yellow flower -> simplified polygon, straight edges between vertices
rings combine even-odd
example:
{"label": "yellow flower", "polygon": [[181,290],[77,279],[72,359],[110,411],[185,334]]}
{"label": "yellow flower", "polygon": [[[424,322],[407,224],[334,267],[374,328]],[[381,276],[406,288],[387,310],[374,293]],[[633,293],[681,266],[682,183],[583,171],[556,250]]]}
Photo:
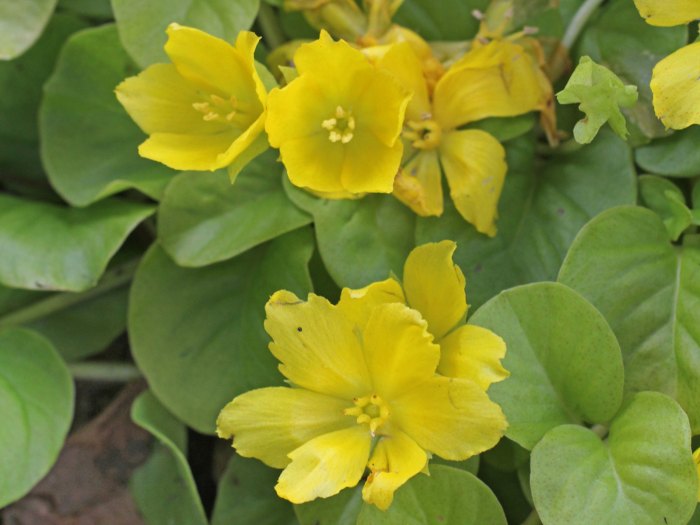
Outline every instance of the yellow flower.
{"label": "yellow flower", "polygon": [[[667,128],[683,129],[695,124],[700,124],[700,84],[697,80],[700,76],[700,43],[696,42],[682,48],[660,61],[654,68],[650,85],[652,90],[654,110],[657,116]],[[700,17],[700,3],[696,0],[635,0],[635,5],[648,24],[659,26],[669,26],[686,24]]]}
{"label": "yellow flower", "polygon": [[700,448],[698,448],[693,454],[693,458],[695,462],[699,485],[698,486],[698,491],[697,498],[700,503]]}
{"label": "yellow flower", "polygon": [[[344,290],[343,295],[352,294],[336,306],[311,293],[305,302],[286,290],[275,293],[266,305],[265,328],[272,338],[270,350],[280,362],[280,370],[292,386],[263,388],[240,395],[223,409],[216,424],[220,438],[233,438],[233,445],[241,456],[258,458],[272,467],[284,469],[275,488],[278,495],[297,504],[334,495],[344,488],[358,484],[367,467],[371,471],[362,491],[363,500],[385,510],[391,503],[395,490],[416,474],[427,471],[427,462],[433,453],[450,460],[463,460],[494,446],[502,436],[507,425],[500,407],[488,398],[484,380],[443,376],[435,372],[442,365],[440,349],[419,312],[406,306],[393,292],[402,290],[395,282],[393,290],[381,282],[367,292]],[[413,300],[430,310],[420,290]],[[436,300],[444,289],[433,290]]]}
{"label": "yellow flower", "polygon": [[268,147],[264,132],[266,90],[255,68],[253,54],[259,38],[251,32],[240,32],[234,47],[222,40],[196,29],[173,24],[167,28],[168,40],[164,48],[173,64],[154,64],[136,76],[126,79],[116,89],[117,97],[128,113],[149,137],[139,148],[140,155],[179,170],[216,170],[228,166],[232,181],[244,165]]}
{"label": "yellow flower", "polygon": [[361,53],[342,41],[334,42],[326,32],[322,32],[319,40],[300,46],[294,57],[299,76],[282,89],[275,89],[269,94],[266,127],[271,145],[279,149],[290,180],[294,185],[327,194],[390,193],[400,163],[403,147],[399,137],[406,107],[411,95],[391,74],[373,67]]}
{"label": "yellow flower", "polygon": [[422,71],[422,65],[409,44],[401,43],[393,45],[378,62],[379,66],[390,71],[415,93],[406,111],[406,121],[403,136],[409,146],[406,156],[407,161],[395,180],[394,195],[418,214],[425,216],[442,215],[443,208],[441,165],[445,173],[452,198],[459,213],[479,231],[493,237],[496,231],[497,206],[507,169],[504,149],[497,139],[483,131],[475,129],[461,130],[461,126],[489,117],[515,116],[537,109],[542,105],[543,94],[536,64],[521,46],[505,40],[492,42],[472,50],[456,63],[439,79],[431,96]]}
{"label": "yellow flower", "polygon": [[441,347],[441,358],[437,371],[445,376],[471,380],[486,390],[493,383],[506,379],[510,375],[499,362],[505,356],[506,346],[502,338],[487,329],[465,323],[468,308],[465,290],[465,278],[460,268],[452,260],[457,245],[452,241],[442,241],[438,243],[429,243],[415,248],[407,258],[403,273],[403,286],[393,278],[372,284],[360,290],[343,289],[338,306],[348,316],[357,320],[368,304],[374,306],[386,303],[399,302],[419,311],[428,324],[428,330],[434,337],[434,342]]}

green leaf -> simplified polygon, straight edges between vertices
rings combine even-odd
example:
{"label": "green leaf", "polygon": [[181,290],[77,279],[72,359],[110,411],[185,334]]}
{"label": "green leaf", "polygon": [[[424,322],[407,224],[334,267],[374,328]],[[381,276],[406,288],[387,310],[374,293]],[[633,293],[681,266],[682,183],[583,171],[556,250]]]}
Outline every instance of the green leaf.
{"label": "green leaf", "polygon": [[189,525],[207,525],[208,521],[197,491],[196,485],[186,458],[187,436],[185,426],[163,407],[150,391],[146,391],[137,398],[132,406],[131,415],[133,421],[153,435],[158,441],[149,460],[134,473],[130,481],[131,493],[145,521],[154,524],[181,523]]}
{"label": "green leaf", "polygon": [[65,360],[77,360],[104,350],[118,335],[125,331],[128,290],[125,286],[76,303],[68,307],[18,325],[14,322],[6,322],[14,315],[20,314],[25,310],[39,307],[42,301],[54,300],[57,294],[8,288],[0,286],[0,326],[22,326],[38,332],[51,341]]}
{"label": "green leaf", "polygon": [[559,281],[575,289],[595,305],[605,316],[620,342],[625,366],[625,391],[628,396],[636,391],[655,390],[673,396],[688,413],[694,434],[700,432],[700,289],[700,244],[689,235],[685,236],[683,246],[673,247],[661,219],[653,212],[640,207],[621,207],[604,212],[584,227],[574,242],[562,266]]}
{"label": "green leaf", "polygon": [[39,37],[47,24],[58,0],[32,0],[18,5],[17,0],[0,0],[0,60],[7,60],[15,58],[27,50]]}
{"label": "green leaf", "polygon": [[174,22],[200,29],[233,43],[239,32],[250,28],[258,12],[260,1],[256,0],[125,0],[112,0],[112,5],[119,30],[120,38],[125,48],[138,64],[143,67],[158,62],[167,62],[166,54],[163,50],[166,40],[165,30],[169,24]]}
{"label": "green leaf", "polygon": [[680,236],[693,222],[693,215],[686,205],[684,196],[681,190],[672,182],[663,178],[650,175],[646,175],[639,178],[640,197],[643,204],[657,213],[661,218],[669,234],[671,240],[676,241]]}
{"label": "green leaf", "polygon": [[287,197],[282,186],[282,168],[277,162],[278,152],[270,150],[245,167],[232,186],[225,171],[210,173],[197,173],[187,172],[176,176],[168,187],[161,203],[158,216],[158,234],[163,247],[180,266],[202,266],[228,259],[266,241],[310,223],[311,217],[297,208]]}
{"label": "green leaf", "polygon": [[676,131],[669,137],[655,140],[648,144],[635,150],[635,160],[640,167],[649,172],[672,177],[694,177],[700,175],[700,150],[697,146],[700,142],[700,126],[692,126],[684,130]]}
{"label": "green leaf", "polygon": [[292,525],[298,524],[292,505],[287,501],[278,497],[273,488],[281,471],[268,467],[258,460],[245,458],[235,455],[231,459],[219,483],[212,519],[212,525]]}
{"label": "green leaf", "polygon": [[63,198],[74,206],[85,206],[105,197],[130,188],[135,188],[153,198],[159,198],[173,171],[162,165],[138,156],[137,147],[146,138],[119,104],[114,94],[114,87],[126,77],[138,71],[120,45],[114,24],[100,27],[81,31],[70,38],[62,50],[54,74],[45,86],[45,95],[40,114],[40,131],[42,147],[42,159],[52,185]]}
{"label": "green leaf", "polygon": [[569,288],[557,283],[535,283],[514,288],[503,292],[481,307],[472,317],[470,323],[490,329],[506,341],[507,350],[503,365],[512,374],[505,381],[492,385],[489,391],[490,397],[502,407],[509,424],[505,436],[530,450],[548,430],[565,423],[605,423],[615,415],[622,401],[624,374],[620,349],[614,334],[601,314],[585,299]]}
{"label": "green leaf", "polygon": [[404,0],[394,18],[396,23],[409,28],[428,40],[465,40],[472,37],[478,30],[479,22],[473,15],[474,10],[485,11],[489,4],[489,0],[444,0],[437,2],[430,0]]}
{"label": "green leaf", "polygon": [[113,200],[100,202],[88,208],[77,209],[17,198],[0,193],[0,244],[3,248],[0,264],[0,283],[10,287],[40,290],[82,291],[94,286],[109,262],[132,230],[155,210],[152,206],[130,202]]}
{"label": "green leaf", "polygon": [[493,238],[486,237],[464,222],[452,205],[448,195],[445,200],[446,210],[441,218],[419,219],[416,234],[417,244],[446,239],[456,240],[458,246],[455,258],[467,277],[467,292],[470,305],[476,307],[506,288],[529,282],[555,279],[561,263],[571,242],[581,227],[594,216],[607,208],[622,204],[631,204],[636,201],[635,188],[636,175],[629,150],[623,141],[604,130],[601,139],[587,147],[572,152],[555,154],[546,164],[535,163],[533,140],[529,137],[521,137],[506,144],[509,169],[499,207],[498,234]]}
{"label": "green leaf", "polygon": [[697,494],[697,476],[690,450],[690,431],[685,414],[673,400],[659,393],[644,392],[637,394],[613,422],[607,439],[603,441],[591,430],[578,426],[564,425],[551,430],[533,450],[531,479],[533,495],[537,511],[544,524],[588,525],[594,523],[648,525],[664,524],[685,525],[695,510]]}
{"label": "green leaf", "polygon": [[636,86],[626,85],[613,73],[608,69],[592,61],[590,57],[583,56],[568,81],[564,89],[556,94],[559,104],[579,103],[579,110],[585,113],[586,117],[578,121],[573,130],[575,140],[582,144],[588,144],[594,139],[603,125],[608,122],[615,133],[625,140],[628,135],[625,119],[619,108],[631,107],[636,103],[638,95]]}
{"label": "green leaf", "polygon": [[271,294],[280,289],[287,289],[304,297],[311,287],[307,266],[312,250],[312,239],[308,229],[299,229],[227,261],[198,269],[178,267],[159,246],[155,246],[145,256],[132,285],[128,318],[129,331],[133,354],[154,393],[170,411],[190,426],[203,433],[213,433],[218,412],[235,396],[250,389],[281,383],[282,379],[277,369],[277,362],[267,348],[269,338],[263,330],[264,305]]}
{"label": "green leaf", "polygon": [[357,200],[335,200],[319,199],[293,186],[287,181],[285,187],[290,199],[299,207],[313,215],[318,249],[328,272],[336,283],[342,287],[360,288],[374,281],[386,279],[392,273],[401,276],[406,257],[414,245],[415,216],[412,211],[390,196],[382,195],[370,195]]}
{"label": "green leaf", "polygon": [[642,19],[632,1],[616,1],[607,3],[597,10],[597,17],[593,18],[581,35],[574,51],[576,59],[587,54],[596,62],[608,68],[620,78],[623,83],[638,86],[639,92],[639,102],[633,107],[623,111],[631,125],[633,135],[640,133],[647,137],[660,137],[667,133],[655,114],[652,105],[652,94],[649,86],[653,67],[663,58],[684,45],[687,39],[687,29],[683,26],[664,28],[650,26]]}
{"label": "green leaf", "polygon": [[432,525],[440,523],[466,525],[506,525],[506,518],[498,501],[487,485],[473,475],[463,470],[441,465],[430,465],[430,476],[419,474],[413,477],[395,493],[392,505],[384,512],[374,506],[363,503],[361,497],[361,488],[343,490],[338,496],[324,500],[320,499],[295,507],[301,525]]}
{"label": "green leaf", "polygon": [[58,9],[65,9],[76,13],[86,17],[96,18],[106,20],[113,18],[110,0],[59,0]]}
{"label": "green leaf", "polygon": [[22,56],[10,62],[0,62],[0,92],[4,93],[0,101],[0,122],[9,123],[0,127],[0,166],[4,172],[20,177],[44,178],[39,152],[38,121],[39,104],[43,93],[41,88],[52,72],[61,47],[70,34],[84,27],[86,23],[73,16],[57,14],[51,20],[40,39]]}
{"label": "green leaf", "polygon": [[0,429],[0,483],[0,508],[22,497],[47,473],[57,458],[71,423],[74,405],[74,388],[69,372],[60,357],[50,343],[42,337],[28,330],[15,328],[0,329],[0,412],[2,416],[2,425]]}

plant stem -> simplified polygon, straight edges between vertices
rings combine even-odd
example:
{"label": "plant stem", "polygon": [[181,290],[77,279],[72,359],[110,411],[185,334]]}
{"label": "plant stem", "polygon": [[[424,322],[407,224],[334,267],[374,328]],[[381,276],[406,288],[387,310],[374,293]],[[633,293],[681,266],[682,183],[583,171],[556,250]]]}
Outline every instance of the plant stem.
{"label": "plant stem", "polygon": [[91,362],[69,363],[68,367],[75,380],[82,380],[102,382],[128,382],[143,376],[138,368],[131,364],[120,362],[98,362]]}
{"label": "plant stem", "polygon": [[537,512],[534,508],[532,511],[521,525],[541,525],[541,521]]}
{"label": "plant stem", "polygon": [[105,273],[99,283],[93,288],[84,292],[65,292],[56,294],[0,317],[0,326],[19,325],[25,324],[50,315],[64,309],[100,296],[106,293],[129,283],[132,279],[139,261],[133,260]]}
{"label": "plant stem", "polygon": [[265,0],[261,0],[258,18],[259,25],[263,38],[271,51],[272,50],[284,44],[287,40],[273,7],[267,4]]}
{"label": "plant stem", "polygon": [[567,28],[561,43],[568,49],[572,49],[571,48],[578,38],[583,28],[590,17],[604,0],[585,0],[572,19]]}

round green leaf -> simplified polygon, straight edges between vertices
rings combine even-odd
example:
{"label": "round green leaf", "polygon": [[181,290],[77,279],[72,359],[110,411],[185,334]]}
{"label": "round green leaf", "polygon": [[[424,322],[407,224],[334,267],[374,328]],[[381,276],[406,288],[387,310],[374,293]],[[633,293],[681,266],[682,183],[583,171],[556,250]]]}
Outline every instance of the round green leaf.
{"label": "round green leaf", "polygon": [[610,525],[685,525],[693,514],[696,504],[698,480],[690,449],[690,431],[686,415],[674,401],[663,394],[645,392],[636,394],[630,403],[613,421],[608,438],[603,441],[591,430],[579,426],[564,425],[551,430],[533,450],[531,480],[535,506],[544,525],[588,525],[592,523]]}
{"label": "round green leaf", "polygon": [[185,426],[163,407],[150,391],[146,391],[137,398],[132,406],[131,415],[133,421],[153,435],[158,441],[149,460],[134,473],[130,481],[131,493],[140,511],[147,523],[181,523],[189,525],[207,525],[208,523],[193,476],[186,458],[187,435]]}
{"label": "round green leaf", "polygon": [[218,485],[217,495],[212,518],[212,525],[292,525],[298,524],[291,504],[278,496],[273,488],[280,474],[279,470],[271,469],[258,460],[245,458],[235,455],[231,459]]}
{"label": "round green leaf", "polygon": [[0,429],[0,482],[0,508],[22,497],[46,474],[57,458],[71,423],[73,412],[73,384],[67,368],[51,344],[42,337],[28,330],[16,328],[8,328],[0,331],[0,411],[2,418]]}
{"label": "round green leaf", "polygon": [[675,177],[692,177],[700,175],[700,150],[697,146],[700,141],[700,127],[692,126],[684,130],[676,131],[669,138],[661,138],[635,150],[635,160],[643,169],[656,174]]}
{"label": "round green leaf", "polygon": [[673,396],[688,413],[694,433],[700,432],[700,278],[700,243],[696,237],[685,235],[683,246],[673,246],[661,220],[653,211],[638,207],[620,207],[601,214],[584,227],[572,246],[561,269],[559,280],[578,291],[598,308],[605,316],[619,340],[625,365],[625,389],[627,394],[645,390],[656,390]]}
{"label": "round green leaf", "polygon": [[264,306],[271,293],[285,288],[304,297],[311,287],[307,266],[312,250],[311,233],[306,229],[300,229],[222,263],[196,269],[183,268],[176,265],[160,247],[156,246],[147,253],[137,272],[131,291],[128,321],[132,350],[140,369],[144,372],[155,395],[179,418],[200,432],[213,433],[218,412],[235,396],[250,389],[281,383],[276,361],[267,348],[269,338],[263,330]]}
{"label": "round green leaf", "polygon": [[87,208],[77,209],[21,199],[0,193],[0,244],[3,248],[0,260],[0,283],[11,287],[41,290],[81,291],[94,286],[109,262],[132,230],[155,210],[152,206],[123,201],[104,201]]}
{"label": "round green leaf", "polygon": [[506,341],[507,350],[503,365],[512,374],[505,381],[492,385],[489,391],[490,397],[502,407],[509,423],[505,436],[530,450],[548,430],[564,423],[604,423],[610,420],[618,410],[622,401],[624,373],[620,349],[615,336],[602,315],[585,299],[569,288],[557,283],[535,283],[514,288],[501,293],[480,308],[471,319],[470,323],[490,329]]}
{"label": "round green leaf", "polygon": [[609,2],[597,10],[597,15],[582,33],[574,54],[577,61],[582,55],[588,55],[596,62],[609,68],[626,84],[638,86],[639,98],[636,106],[622,110],[632,127],[636,127],[645,137],[658,137],[666,135],[666,130],[654,113],[651,90],[649,86],[653,67],[663,58],[684,45],[687,40],[687,29],[683,26],[663,28],[650,26],[641,17],[632,1]]}
{"label": "round green leaf", "polygon": [[63,198],[75,206],[85,206],[105,197],[130,188],[135,188],[153,198],[159,198],[173,171],[162,165],[138,156],[137,147],[146,138],[119,104],[114,94],[114,87],[126,77],[137,73],[137,69],[122,48],[114,25],[107,25],[81,31],[70,38],[62,50],[54,73],[45,86],[45,94],[40,113],[40,131],[43,163],[52,185]]}
{"label": "round green leaf", "polygon": [[259,7],[260,0],[112,0],[112,5],[119,30],[120,38],[129,54],[143,67],[153,63],[167,61],[163,48],[166,41],[165,30],[169,24],[175,22],[200,29],[231,42],[235,41],[239,31],[249,29],[256,17]]}
{"label": "round green leaf", "polygon": [[277,162],[278,152],[270,150],[245,167],[232,186],[225,172],[203,173],[186,172],[175,177],[166,190],[158,212],[158,235],[163,247],[180,266],[203,266],[231,258],[263,242],[310,223],[311,217],[297,208],[287,197],[282,186],[282,168]]}
{"label": "round green leaf", "polygon": [[0,60],[8,60],[20,55],[30,47],[38,39],[53,13],[57,0],[38,0],[24,1],[20,6],[16,0],[0,0]]}
{"label": "round green leaf", "polygon": [[489,0],[442,0],[438,2],[431,0],[404,0],[394,18],[395,22],[417,32],[427,40],[465,40],[473,36],[478,30],[479,22],[473,14],[474,10],[485,11],[489,4]]}
{"label": "round green leaf", "polygon": [[70,34],[84,27],[86,23],[76,17],[57,13],[51,20],[40,39],[22,56],[10,62],[0,62],[0,91],[3,95],[0,99],[0,121],[7,124],[0,126],[0,166],[4,172],[23,177],[44,178],[39,152],[38,127],[38,119],[39,105],[43,94],[42,87],[52,72],[61,47]]}
{"label": "round green leaf", "polygon": [[605,209],[621,204],[635,203],[635,172],[629,149],[623,141],[604,129],[596,142],[573,152],[556,154],[543,166],[535,162],[534,143],[531,137],[522,137],[507,144],[507,159],[509,168],[499,205],[498,234],[493,239],[481,234],[463,220],[446,197],[446,210],[441,218],[419,219],[416,235],[418,244],[449,239],[456,241],[458,246],[455,258],[467,277],[467,292],[470,306],[477,307],[502,290],[524,283],[555,279],[567,250],[580,228],[591,218]]}

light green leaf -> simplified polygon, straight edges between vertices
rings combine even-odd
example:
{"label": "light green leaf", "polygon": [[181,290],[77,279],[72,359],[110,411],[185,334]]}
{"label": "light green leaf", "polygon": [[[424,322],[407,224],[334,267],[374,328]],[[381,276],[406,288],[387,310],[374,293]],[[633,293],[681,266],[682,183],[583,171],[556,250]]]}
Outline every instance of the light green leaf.
{"label": "light green leaf", "polygon": [[142,515],[147,523],[154,524],[180,523],[190,525],[207,525],[208,521],[197,491],[196,485],[186,458],[187,436],[185,426],[163,407],[150,391],[146,391],[137,398],[132,406],[131,415],[133,421],[153,435],[158,441],[149,460],[134,473],[130,481],[131,493]]}
{"label": "light green leaf", "polygon": [[51,20],[40,39],[22,56],[10,62],[0,62],[0,91],[3,95],[0,99],[0,122],[7,124],[0,126],[0,167],[5,172],[20,177],[45,178],[39,154],[38,123],[39,104],[43,95],[42,86],[53,71],[55,62],[62,45],[71,33],[85,27],[86,23],[73,16],[57,14]]}
{"label": "light green leaf", "polygon": [[0,434],[0,508],[22,497],[48,472],[58,456],[71,423],[74,405],[74,388],[69,372],[58,354],[46,339],[28,330],[15,328],[0,329],[0,412],[2,419]]}
{"label": "light green leaf", "polygon": [[318,249],[329,274],[340,287],[360,288],[374,281],[386,279],[392,273],[401,276],[406,257],[414,245],[415,216],[413,212],[389,195],[370,195],[357,200],[329,200],[316,198],[285,181],[285,188],[290,198],[297,206],[313,215]]}
{"label": "light green leaf", "polygon": [[8,288],[0,286],[0,326],[21,326],[37,331],[51,341],[65,360],[76,360],[102,351],[120,334],[125,331],[128,289],[124,286],[93,297],[87,297],[70,306],[39,317],[17,323],[14,319],[18,316],[25,318],[28,311],[35,311],[48,301],[55,300],[58,294]]}
{"label": "light green leaf", "polygon": [[212,518],[212,525],[292,525],[298,524],[292,505],[287,501],[278,497],[273,488],[280,474],[279,470],[272,469],[257,460],[245,458],[235,455],[231,459],[218,485],[217,495]]}
{"label": "light green leaf", "polygon": [[260,0],[112,0],[112,5],[119,30],[120,39],[129,53],[140,66],[144,67],[153,63],[167,61],[163,47],[166,41],[165,31],[168,25],[174,22],[200,29],[233,43],[239,32],[250,28],[258,12]]}
{"label": "light green leaf", "polygon": [[58,193],[73,206],[85,206],[105,197],[130,188],[135,188],[153,198],[159,198],[173,171],[162,165],[138,156],[137,147],[146,138],[119,104],[114,94],[114,87],[126,77],[138,73],[136,68],[121,47],[114,24],[80,31],[70,38],[62,50],[54,74],[45,86],[45,95],[40,114],[40,129],[43,161],[51,183]]}
{"label": "light green leaf", "polygon": [[441,218],[419,219],[416,234],[417,244],[448,239],[456,241],[458,246],[455,258],[467,277],[467,293],[470,306],[476,307],[506,288],[529,282],[555,279],[568,247],[580,228],[591,218],[609,207],[636,202],[635,182],[636,176],[629,149],[621,139],[604,130],[600,140],[575,152],[554,154],[546,164],[535,163],[533,140],[529,137],[521,137],[507,144],[507,159],[509,168],[499,206],[498,232],[495,238],[486,237],[464,222],[446,197],[446,210]]}
{"label": "light green leaf", "polygon": [[417,32],[424,38],[428,40],[465,40],[471,38],[478,30],[478,21],[473,15],[474,10],[485,11],[489,4],[489,0],[444,0],[437,2],[430,0],[404,0],[394,18],[395,22]]}
{"label": "light green leaf", "polygon": [[646,175],[639,178],[640,196],[643,204],[657,213],[661,218],[669,234],[671,240],[676,241],[680,236],[693,222],[693,215],[686,205],[683,193],[674,183],[666,179],[650,175]]}
{"label": "light green leaf", "polygon": [[284,288],[304,297],[311,287],[307,266],[312,250],[311,233],[306,229],[299,229],[227,261],[197,269],[178,267],[159,246],[155,246],[145,256],[132,286],[128,318],[129,331],[133,354],[153,391],[169,410],[186,423],[200,432],[213,434],[217,415],[227,402],[240,393],[255,388],[281,383],[282,379],[277,369],[277,362],[267,348],[269,338],[263,330],[264,306],[271,293]]}
{"label": "light green leaf", "polygon": [[58,0],[30,0],[18,5],[17,0],[0,0],[0,60],[7,60],[15,58],[27,50],[39,37],[47,24]]}
{"label": "light green leaf", "polygon": [[574,242],[561,269],[559,281],[575,289],[595,305],[605,316],[620,342],[625,366],[625,395],[644,390],[656,390],[674,397],[688,413],[694,434],[700,432],[700,281],[700,243],[696,237],[686,234],[683,246],[672,246],[662,220],[652,211],[639,207],[621,207],[604,212],[584,227]]}
{"label": "light green leaf", "polygon": [[636,86],[626,85],[613,73],[608,69],[592,61],[590,57],[583,56],[568,81],[564,89],[556,94],[559,104],[568,104],[579,103],[579,110],[586,114],[585,119],[579,120],[573,130],[575,140],[582,144],[588,144],[594,139],[603,125],[608,122],[617,135],[626,140],[628,134],[625,119],[619,108],[631,107],[636,103],[638,95]]}
{"label": "light green leaf", "polygon": [[231,258],[263,242],[310,223],[311,217],[297,208],[287,197],[282,186],[282,167],[277,162],[278,152],[270,150],[249,164],[240,174],[235,184],[231,184],[225,172],[203,173],[186,172],[175,177],[167,189],[159,209],[158,220],[158,234],[163,247],[180,266],[203,266]]}
{"label": "light green leaf", "polygon": [[0,260],[0,283],[10,287],[40,290],[82,291],[94,286],[109,262],[132,230],[155,210],[152,206],[123,201],[105,201],[83,209],[66,208],[61,206],[22,199],[0,193],[0,244],[3,248]]}
{"label": "light green leaf", "polygon": [[395,493],[392,505],[384,512],[374,506],[363,503],[361,497],[361,488],[343,490],[338,496],[324,500],[319,499],[307,504],[294,506],[301,525],[430,525],[439,524],[480,525],[484,524],[495,525],[506,524],[506,518],[496,497],[486,484],[468,472],[443,465],[430,465],[430,476],[419,474],[413,477]]}
{"label": "light green leaf", "polygon": [[666,135],[666,130],[655,115],[652,104],[652,94],[649,86],[653,67],[663,58],[685,44],[687,40],[687,29],[683,26],[664,28],[650,26],[641,18],[632,0],[608,2],[600,8],[582,33],[574,50],[575,59],[587,54],[596,62],[608,68],[620,78],[623,83],[637,86],[639,91],[639,100],[636,105],[623,111],[631,127],[632,136],[643,135],[637,139],[642,140],[646,137],[658,137]]}
{"label": "light green leaf", "polygon": [[604,423],[610,420],[618,410],[622,401],[624,374],[620,348],[612,331],[601,314],[581,296],[567,287],[557,283],[535,283],[514,288],[503,292],[481,307],[472,317],[470,323],[490,329],[506,341],[507,350],[503,365],[512,374],[505,381],[492,385],[489,391],[490,397],[502,407],[509,424],[505,436],[530,450],[548,430],[565,423]]}
{"label": "light green leaf", "polygon": [[700,126],[692,126],[684,130],[676,131],[669,137],[656,140],[635,150],[635,161],[646,171],[661,175],[675,177],[694,177],[700,175],[700,149],[698,145],[700,141]]}
{"label": "light green leaf", "polygon": [[564,425],[551,430],[533,450],[531,481],[536,508],[544,525],[588,525],[594,523],[604,525],[685,525],[695,510],[697,491],[697,476],[690,450],[690,431],[687,418],[679,406],[671,399],[659,393],[638,393],[612,423],[608,437],[604,442],[591,430],[578,426]]}

